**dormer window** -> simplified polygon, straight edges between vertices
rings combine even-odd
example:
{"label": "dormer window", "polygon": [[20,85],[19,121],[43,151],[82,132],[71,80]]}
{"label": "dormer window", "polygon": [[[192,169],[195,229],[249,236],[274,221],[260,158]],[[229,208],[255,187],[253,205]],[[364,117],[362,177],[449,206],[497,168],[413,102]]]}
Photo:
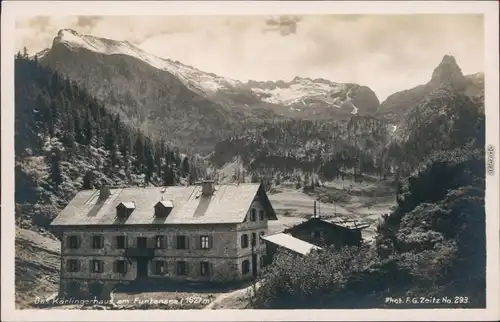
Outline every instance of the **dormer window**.
{"label": "dormer window", "polygon": [[155,216],[158,217],[167,217],[173,208],[173,204],[172,200],[160,200],[155,206]]}
{"label": "dormer window", "polygon": [[116,208],[117,213],[117,217],[122,218],[128,218],[135,208],[135,203],[133,202],[121,202]]}

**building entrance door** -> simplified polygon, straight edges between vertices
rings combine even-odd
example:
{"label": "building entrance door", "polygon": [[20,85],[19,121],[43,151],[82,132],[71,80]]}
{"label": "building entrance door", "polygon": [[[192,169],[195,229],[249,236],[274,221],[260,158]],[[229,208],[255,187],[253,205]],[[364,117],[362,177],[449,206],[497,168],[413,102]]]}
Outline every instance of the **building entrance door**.
{"label": "building entrance door", "polygon": [[137,278],[146,277],[148,276],[148,259],[146,258],[138,258],[137,261]]}

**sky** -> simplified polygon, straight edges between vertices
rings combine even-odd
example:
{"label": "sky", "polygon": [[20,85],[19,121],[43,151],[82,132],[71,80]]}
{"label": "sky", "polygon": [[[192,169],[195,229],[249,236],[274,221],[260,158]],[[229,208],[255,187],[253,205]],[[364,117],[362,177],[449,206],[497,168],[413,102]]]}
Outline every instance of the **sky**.
{"label": "sky", "polygon": [[295,76],[326,79],[337,82],[349,82],[369,86],[382,102],[390,94],[427,82],[444,55],[453,55],[465,74],[484,72],[484,43],[483,16],[471,14],[436,14],[432,15],[321,15],[299,16],[91,16],[38,16],[16,21],[16,49],[26,47],[31,54],[49,47],[60,29],[71,28],[80,33],[118,40],[127,40],[142,49],[161,57],[176,60],[204,71],[243,81],[251,80],[292,80]]}

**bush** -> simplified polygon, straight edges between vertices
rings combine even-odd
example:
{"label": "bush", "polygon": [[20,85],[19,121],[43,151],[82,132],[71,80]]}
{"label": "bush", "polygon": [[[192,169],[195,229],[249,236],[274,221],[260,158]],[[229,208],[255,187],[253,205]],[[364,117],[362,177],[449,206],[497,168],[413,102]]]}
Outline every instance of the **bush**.
{"label": "bush", "polygon": [[279,250],[274,258],[273,262],[268,268],[263,275],[264,282],[255,295],[254,306],[258,308],[288,308],[319,307],[325,304],[329,296],[346,291],[345,286],[349,276],[355,272],[363,270],[367,263],[367,252],[360,247],[348,247],[341,249],[328,248],[312,252],[306,256],[302,256]]}

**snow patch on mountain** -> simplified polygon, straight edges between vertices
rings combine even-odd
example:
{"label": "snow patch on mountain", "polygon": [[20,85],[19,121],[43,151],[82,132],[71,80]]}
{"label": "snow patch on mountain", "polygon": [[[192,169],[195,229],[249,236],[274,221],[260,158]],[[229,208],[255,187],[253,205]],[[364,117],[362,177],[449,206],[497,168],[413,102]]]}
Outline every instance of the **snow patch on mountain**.
{"label": "snow patch on mountain", "polygon": [[127,41],[119,41],[100,38],[88,35],[83,35],[71,29],[61,29],[54,40],[54,44],[60,43],[65,45],[71,49],[83,48],[88,50],[106,55],[127,55],[138,59],[158,69],[166,71],[176,76],[190,89],[196,91],[200,91],[213,96],[219,89],[225,89],[242,85],[242,83],[236,80],[220,77],[216,75],[200,71],[190,66],[184,65],[179,62],[174,62],[170,60],[161,58],[146,52]]}
{"label": "snow patch on mountain", "polygon": [[302,78],[297,78],[283,86],[277,86],[273,89],[256,87],[252,86],[251,90],[255,93],[259,94],[263,96],[262,100],[274,104],[291,105],[302,102],[306,97],[312,99],[318,99],[326,102],[330,104],[334,104],[338,101],[330,95],[342,92],[343,88],[342,84],[330,82],[316,82],[310,79]]}
{"label": "snow patch on mountain", "polygon": [[[83,35],[71,29],[61,29],[53,41],[53,47],[60,44],[74,51],[82,48],[93,52],[105,55],[123,55],[135,58],[157,69],[169,72],[178,79],[190,90],[208,99],[229,107],[239,105],[251,108],[262,103],[269,103],[274,108],[285,107],[295,115],[322,115],[325,111],[331,112],[333,108],[340,109],[347,111],[351,110],[350,114],[358,114],[358,106],[364,113],[366,109],[365,102],[369,107],[380,104],[374,93],[371,97],[368,89],[360,89],[360,85],[338,83],[320,78],[313,79],[309,78],[297,77],[288,82],[282,81],[253,81],[243,82],[199,70],[191,66],[150,54],[127,41],[120,41],[95,37],[90,35]],[[39,59],[50,50],[46,50],[38,54]],[[350,94],[355,97],[356,107]],[[279,114],[284,115],[283,111],[275,110]]]}

